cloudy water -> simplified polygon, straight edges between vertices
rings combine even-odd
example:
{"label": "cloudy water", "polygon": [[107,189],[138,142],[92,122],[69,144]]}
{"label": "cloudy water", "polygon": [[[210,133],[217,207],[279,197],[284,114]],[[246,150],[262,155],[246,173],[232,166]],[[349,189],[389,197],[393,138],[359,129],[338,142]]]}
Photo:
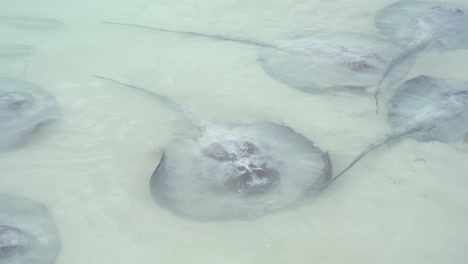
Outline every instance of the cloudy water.
{"label": "cloudy water", "polygon": [[[60,119],[42,125],[23,146],[0,153],[0,193],[15,194],[39,201],[47,206],[55,219],[61,242],[61,249],[55,264],[157,263],[162,264],[192,263],[209,264],[292,263],[341,264],[408,263],[413,264],[468,263],[468,219],[468,143],[419,142],[408,137],[382,147],[367,156],[342,177],[314,197],[296,206],[248,220],[196,221],[179,217],[156,203],[149,192],[149,181],[168,143],[193,131],[194,125],[180,113],[145,95],[93,77],[100,75],[137,85],[166,95],[215,123],[231,122],[244,124],[259,121],[268,121],[288,126],[308,138],[324,151],[329,151],[335,176],[370,143],[391,130],[385,114],[385,94],[381,97],[381,113],[376,116],[374,95],[357,90],[309,94],[277,81],[266,73],[257,61],[259,47],[230,41],[168,33],[101,23],[107,21],[145,25],[174,30],[219,34],[266,41],[330,32],[358,32],[379,35],[374,23],[374,15],[393,0],[362,1],[358,0],[220,0],[216,1],[120,0],[71,0],[67,1],[1,0],[0,5],[0,77],[16,78],[37,84],[54,95],[60,108]],[[420,53],[405,80],[424,74],[440,78],[455,78],[467,81],[468,50]],[[465,0],[454,0],[449,3],[463,5]]]}

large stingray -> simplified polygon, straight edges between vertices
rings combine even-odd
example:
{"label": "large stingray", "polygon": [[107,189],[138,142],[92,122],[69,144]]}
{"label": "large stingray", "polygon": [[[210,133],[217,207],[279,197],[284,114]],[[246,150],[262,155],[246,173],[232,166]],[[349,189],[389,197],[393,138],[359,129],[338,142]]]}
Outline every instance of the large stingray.
{"label": "large stingray", "polygon": [[250,124],[233,124],[217,125],[203,119],[193,112],[165,97],[132,85],[119,82],[104,77],[94,76],[131,88],[139,90],[151,95],[175,109],[184,113],[199,129],[199,135],[176,139],[166,146],[162,159],[151,177],[150,190],[155,200],[161,205],[184,217],[201,220],[247,218],[255,217],[294,205],[304,198],[315,194],[330,180],[332,169],[328,154],[323,152],[308,139],[288,127],[269,122],[257,122]]}
{"label": "large stingray", "polygon": [[48,209],[43,205],[37,202],[21,197],[10,195],[0,194],[0,263],[5,264],[27,264],[31,263],[38,264],[52,264],[54,261],[59,251],[60,243],[54,221]]}
{"label": "large stingray", "polygon": [[442,79],[425,76],[420,76],[404,82],[397,90],[389,102],[389,108],[388,115],[390,123],[394,130],[378,140],[369,145],[340,173],[331,181],[334,181],[353,166],[357,162],[366,155],[380,146],[390,141],[398,139],[404,136],[409,136],[421,142],[436,141],[446,143],[453,143],[462,139],[468,135],[468,82],[454,79]]}
{"label": "large stingray", "polygon": [[379,11],[375,17],[375,21],[376,25],[384,36],[400,41],[406,45],[406,49],[398,56],[393,61],[385,72],[383,80],[385,79],[387,73],[391,72],[395,66],[413,54],[424,49],[439,50],[468,49],[468,10],[467,8],[449,4],[432,2],[404,0],[392,4]]}
{"label": "large stingray", "polygon": [[58,117],[59,113],[58,107],[54,98],[51,94],[39,87],[29,82],[14,79],[0,78],[0,149],[4,149],[15,146],[23,142],[31,136],[37,126],[42,123]]}
{"label": "large stingray", "polygon": [[[287,85],[309,93],[317,93],[330,88],[356,87],[361,88],[375,88],[381,79],[384,73],[396,56],[404,51],[404,46],[392,41],[372,35],[357,33],[330,33],[299,37],[283,40],[269,41],[253,40],[245,38],[180,31],[169,30],[138,25],[109,22],[105,23],[144,28],[159,31],[184,34],[244,43],[260,47],[258,61],[265,72],[273,78]],[[412,63],[408,59],[407,63],[402,63],[394,72],[391,82],[401,80],[407,73]]]}

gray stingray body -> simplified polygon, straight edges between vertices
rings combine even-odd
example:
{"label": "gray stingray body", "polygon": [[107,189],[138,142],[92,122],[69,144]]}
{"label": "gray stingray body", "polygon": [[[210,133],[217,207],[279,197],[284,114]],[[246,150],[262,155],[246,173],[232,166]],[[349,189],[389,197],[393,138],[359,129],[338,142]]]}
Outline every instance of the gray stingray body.
{"label": "gray stingray body", "polygon": [[[260,49],[258,59],[262,68],[273,78],[285,84],[309,93],[317,93],[332,88],[375,88],[393,59],[404,50],[404,46],[376,36],[358,33],[326,33],[307,37],[295,38],[277,42],[277,47],[273,48],[265,47]],[[399,65],[395,70],[391,82],[395,82],[404,78],[412,65],[413,61],[409,60]]]}
{"label": "gray stingray body", "polygon": [[200,130],[196,136],[176,139],[166,146],[162,159],[151,177],[150,190],[155,200],[162,206],[181,216],[198,220],[231,219],[243,219],[257,217],[269,212],[286,208],[299,203],[302,199],[315,194],[331,179],[332,167],[328,154],[323,152],[308,139],[288,127],[269,122],[257,122],[250,124],[235,124],[215,125],[168,98],[141,88],[115,81],[107,78],[95,76],[150,94],[175,109],[184,113]]}
{"label": "gray stingray body", "polygon": [[53,264],[60,248],[60,243],[54,220],[46,207],[40,203],[21,197],[12,195],[0,194],[0,263],[5,264],[24,264],[28,263],[41,264]]}
{"label": "gray stingray body", "polygon": [[39,124],[58,117],[59,113],[58,107],[54,97],[49,93],[41,88],[31,83],[19,80],[13,79],[0,78],[0,150],[9,148],[25,142],[33,133],[35,129]]}
{"label": "gray stingray body", "polygon": [[394,129],[393,131],[368,146],[340,173],[333,180],[335,180],[348,170],[363,157],[378,147],[390,141],[395,140],[404,136],[409,136],[421,142],[435,141],[447,143],[453,143],[462,139],[468,135],[468,82],[454,79],[442,79],[425,76],[420,76],[407,81],[401,85],[390,100],[388,115],[390,123]]}
{"label": "gray stingray body", "polygon": [[432,2],[404,0],[392,4],[379,11],[375,17],[375,22],[377,27],[384,36],[398,41],[406,45],[406,49],[398,56],[394,60],[385,72],[384,79],[387,73],[391,72],[395,66],[419,51],[426,49],[444,51],[442,50],[464,49],[468,49],[468,8],[442,3]]}
{"label": "gray stingray body", "polygon": [[[105,22],[105,23],[144,28],[159,31],[184,34],[243,43],[260,47],[258,61],[263,70],[274,79],[287,85],[309,93],[317,93],[332,88],[375,88],[386,70],[394,59],[405,50],[405,46],[390,40],[371,35],[359,33],[334,33],[318,34],[302,37],[297,37],[285,40],[269,41],[252,40],[245,38],[220,35],[212,35],[200,33],[183,31],[176,31],[124,23]],[[404,78],[412,65],[412,61],[408,60],[396,67],[390,83]]]}

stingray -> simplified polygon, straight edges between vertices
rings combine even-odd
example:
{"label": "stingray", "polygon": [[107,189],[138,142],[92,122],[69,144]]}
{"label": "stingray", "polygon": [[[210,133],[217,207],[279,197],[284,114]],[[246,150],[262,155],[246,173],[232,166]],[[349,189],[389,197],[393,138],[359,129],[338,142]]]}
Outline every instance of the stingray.
{"label": "stingray", "polygon": [[[104,22],[105,23],[136,27],[159,31],[184,34],[243,43],[260,47],[258,61],[263,70],[274,79],[291,87],[310,93],[317,93],[328,89],[343,88],[365,88],[374,89],[382,78],[383,74],[395,57],[404,50],[404,46],[393,41],[372,35],[357,33],[335,33],[317,34],[309,36],[304,36],[283,40],[269,41],[253,40],[245,38],[215,35],[183,31],[176,31],[124,23]],[[410,59],[399,65],[389,82],[395,82],[405,77],[412,63]]]}
{"label": "stingray", "polygon": [[24,142],[32,135],[37,126],[49,120],[56,119],[59,115],[59,110],[55,98],[48,92],[39,87],[34,84],[25,81],[13,79],[0,78],[0,149],[4,149],[12,147]]}
{"label": "stingray", "polygon": [[331,163],[328,153],[323,152],[310,140],[288,127],[265,121],[248,124],[213,124],[185,107],[178,104],[166,97],[129,84],[122,83],[105,77],[93,76],[131,88],[139,90],[156,98],[188,117],[198,128],[198,135],[184,137],[174,140],[166,146],[162,157],[150,180],[150,190],[156,202],[183,217],[198,220],[245,219],[261,216],[266,213],[290,207],[319,192],[330,179],[332,171]]}
{"label": "stingray", "polygon": [[28,263],[41,264],[52,264],[54,261],[59,251],[60,243],[55,223],[48,209],[43,205],[37,202],[21,197],[12,195],[0,194],[0,263],[5,264],[24,264]]}
{"label": "stingray", "polygon": [[468,8],[442,3],[404,0],[392,4],[379,11],[375,17],[375,22],[377,27],[385,37],[397,40],[405,44],[406,48],[401,54],[394,59],[385,72],[381,82],[385,79],[386,75],[392,71],[394,67],[412,55],[422,50],[436,50],[441,51],[468,48]]}
{"label": "stingray", "polygon": [[28,55],[33,54],[36,50],[37,49],[33,46],[20,44],[1,44],[0,42],[0,57],[5,56],[13,56]]}
{"label": "stingray", "polygon": [[330,183],[342,175],[361,159],[372,151],[388,142],[407,136],[415,139],[421,142],[435,141],[445,143],[454,143],[463,139],[468,135],[468,82],[455,79],[449,79],[435,78],[422,75],[404,82],[397,90],[389,101],[388,118],[393,130],[368,146],[340,173],[333,179]]}

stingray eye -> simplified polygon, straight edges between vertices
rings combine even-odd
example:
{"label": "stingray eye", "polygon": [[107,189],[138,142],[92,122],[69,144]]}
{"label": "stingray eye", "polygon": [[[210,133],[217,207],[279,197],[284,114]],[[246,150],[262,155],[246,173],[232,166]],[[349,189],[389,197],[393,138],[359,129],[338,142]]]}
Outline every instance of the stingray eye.
{"label": "stingray eye", "polygon": [[349,70],[358,72],[362,72],[370,70],[375,68],[375,66],[374,66],[365,59],[357,59],[351,58],[353,59],[346,60],[345,63],[346,66]]}
{"label": "stingray eye", "polygon": [[[463,90],[461,91],[457,91],[451,94],[455,96],[468,97],[468,90]],[[450,96],[449,94],[445,93],[446,95]]]}
{"label": "stingray eye", "polygon": [[374,67],[368,63],[368,62],[364,60],[360,60],[352,64],[352,70],[357,71],[363,71],[368,70]]}
{"label": "stingray eye", "polygon": [[206,156],[219,161],[228,161],[232,159],[229,154],[226,150],[221,143],[217,142],[213,143],[202,149],[202,153]]}
{"label": "stingray eye", "polygon": [[213,143],[202,149],[202,153],[206,156],[219,161],[232,161],[237,159],[237,154],[233,152],[228,150],[232,144],[230,141],[220,141],[222,142],[217,142]]}
{"label": "stingray eye", "polygon": [[247,169],[243,166],[237,166],[237,170],[241,171],[245,171]]}
{"label": "stingray eye", "polygon": [[464,14],[464,13],[461,9],[457,8],[456,7],[455,11],[460,14]]}
{"label": "stingray eye", "polygon": [[8,92],[1,95],[0,96],[0,108],[4,110],[8,110],[13,111],[18,110],[24,107],[28,104],[28,102],[30,99],[28,95],[23,93],[17,92]]}
{"label": "stingray eye", "polygon": [[17,254],[21,247],[21,244],[23,233],[20,229],[8,226],[2,226],[4,225],[0,226],[0,260],[3,259],[9,258]]}
{"label": "stingray eye", "polygon": [[256,148],[254,144],[250,142],[246,141],[244,141],[241,146],[240,149],[242,153],[246,156],[249,156],[255,153],[256,152]]}
{"label": "stingray eye", "polygon": [[362,60],[364,61],[360,61],[357,65],[359,70],[368,70],[374,67],[368,63],[369,62]]}
{"label": "stingray eye", "polygon": [[276,169],[270,168],[265,165],[259,166],[251,163],[247,166],[237,166],[237,174],[232,175],[223,185],[234,192],[253,195],[256,194],[260,194],[272,189],[280,180],[280,174]]}
{"label": "stingray eye", "polygon": [[225,141],[221,141],[213,143],[202,149],[202,153],[207,156],[216,160],[223,161],[233,161],[238,159],[241,157],[248,157],[256,152],[256,148],[254,144],[250,142],[246,141],[226,140]]}

